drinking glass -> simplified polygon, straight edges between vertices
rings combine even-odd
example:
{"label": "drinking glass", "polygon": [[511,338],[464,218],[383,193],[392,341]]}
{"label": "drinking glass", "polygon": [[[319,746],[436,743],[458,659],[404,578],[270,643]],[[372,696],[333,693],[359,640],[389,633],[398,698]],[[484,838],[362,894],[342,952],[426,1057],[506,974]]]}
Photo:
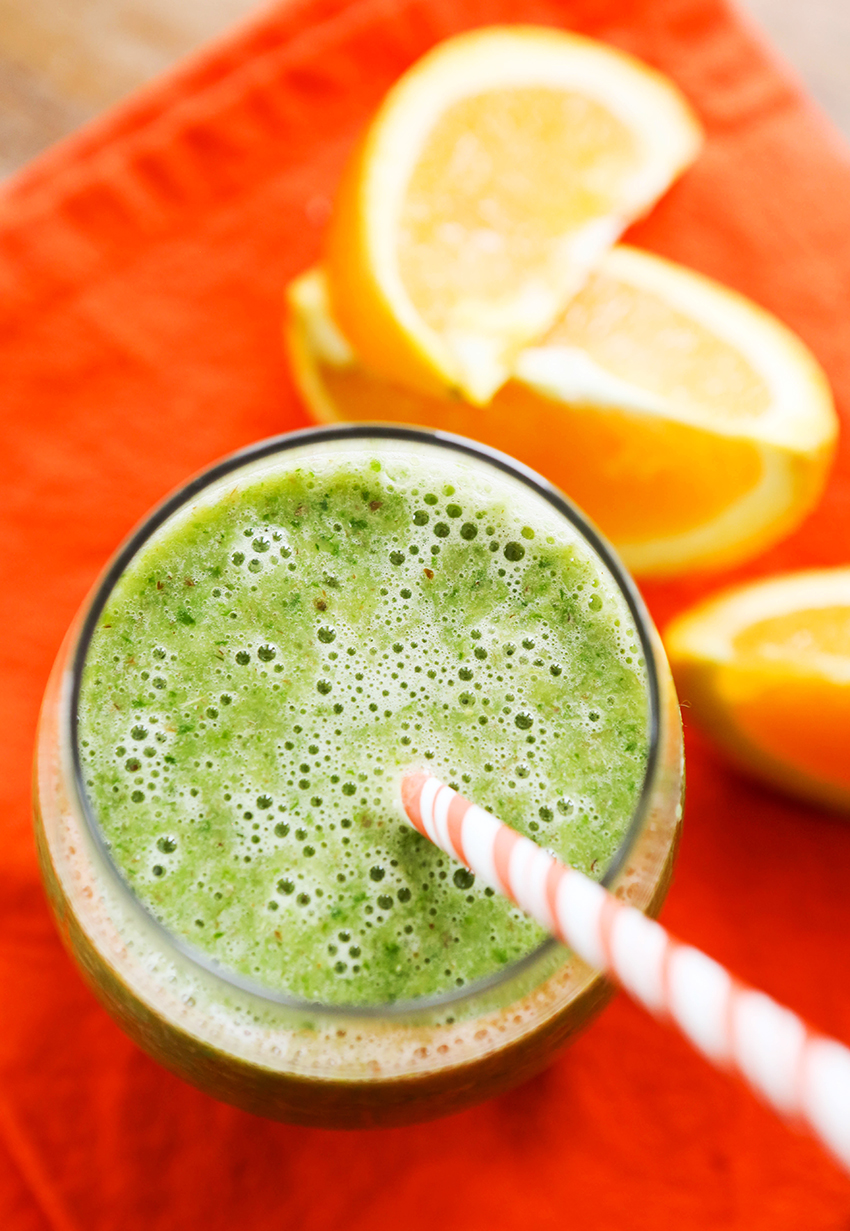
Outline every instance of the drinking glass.
{"label": "drinking glass", "polygon": [[447,434],[397,426],[358,424],[296,432],[258,443],[223,460],[183,485],[145,518],[107,566],[65,637],[46,689],[37,736],[34,796],[35,827],[42,875],[62,939],[97,998],[132,1039],[168,1069],[213,1096],[265,1117],[315,1126],[346,1128],[399,1125],[454,1112],[498,1093],[538,1072],[608,1002],[613,988],[552,938],[491,978],[436,997],[361,1008],[304,1003],[253,984],[218,965],[168,931],[143,907],[113,862],[84,789],[77,743],[77,707],[88,642],[112,588],[135,554],[168,519],[218,489],[230,490],[243,479],[320,451],[365,446],[380,451],[400,447],[433,454],[436,470],[447,453],[489,476],[495,470],[534,491],[572,525],[614,581],[634,619],[646,667],[649,752],[638,805],[602,882],[621,899],[652,915],[658,912],[667,891],[681,825],[683,774],[681,727],[674,689],[661,643],[634,585],[613,552],[586,518],[545,480],[512,459],[485,446]]}

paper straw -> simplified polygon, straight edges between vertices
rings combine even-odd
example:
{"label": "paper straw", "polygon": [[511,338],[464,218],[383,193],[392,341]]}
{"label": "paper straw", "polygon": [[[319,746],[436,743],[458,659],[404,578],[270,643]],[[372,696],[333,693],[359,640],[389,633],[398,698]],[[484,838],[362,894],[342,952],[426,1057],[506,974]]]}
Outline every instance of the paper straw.
{"label": "paper straw", "polygon": [[428,773],[416,770],[405,773],[400,787],[406,816],[418,831],[527,913],[592,967],[614,978],[631,997],[661,1020],[674,1022],[694,1047],[720,1068],[737,1071],[760,1097],[784,1116],[804,1122],[848,1170],[850,1166],[850,1049],[812,1030],[798,1016],[766,995],[736,980],[724,967],[695,948],[677,941],[659,924],[626,905],[593,880],[558,861],[546,851]]}

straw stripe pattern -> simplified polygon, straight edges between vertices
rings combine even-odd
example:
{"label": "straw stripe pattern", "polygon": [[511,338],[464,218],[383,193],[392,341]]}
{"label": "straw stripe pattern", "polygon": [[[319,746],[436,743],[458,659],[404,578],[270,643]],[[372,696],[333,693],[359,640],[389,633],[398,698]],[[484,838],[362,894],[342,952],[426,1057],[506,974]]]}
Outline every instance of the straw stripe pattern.
{"label": "straw stripe pattern", "polygon": [[618,900],[600,885],[571,868],[426,772],[412,770],[402,778],[402,800],[408,820],[418,831],[522,909],[590,965],[614,978],[632,997],[657,1017],[670,1021],[715,1065],[738,1072],[763,1099],[785,1116],[805,1122],[846,1168],[850,1168],[850,1049],[810,1030],[796,1015],[766,995],[737,981],[719,964],[692,946],[678,942],[659,924]]}

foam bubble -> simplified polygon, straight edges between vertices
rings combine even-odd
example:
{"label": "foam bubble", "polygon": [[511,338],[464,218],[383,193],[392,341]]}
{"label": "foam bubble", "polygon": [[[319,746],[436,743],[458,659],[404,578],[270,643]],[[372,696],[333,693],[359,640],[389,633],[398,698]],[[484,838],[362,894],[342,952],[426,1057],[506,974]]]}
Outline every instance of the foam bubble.
{"label": "foam bubble", "polygon": [[[446,859],[405,825],[397,797],[398,773],[413,759],[472,796],[579,867],[601,876],[630,817],[641,784],[646,748],[645,683],[634,627],[622,597],[569,526],[538,498],[461,462],[448,467],[450,482],[426,484],[421,462],[396,450],[374,472],[369,457],[316,458],[298,471],[268,471],[218,503],[209,498],[161,529],[120,582],[92,646],[84,681],[81,728],[93,799],[116,860],[159,919],[231,968],[307,999],[372,1002],[446,990],[491,973],[539,943],[539,929]],[[329,952],[345,932],[350,951]]]}

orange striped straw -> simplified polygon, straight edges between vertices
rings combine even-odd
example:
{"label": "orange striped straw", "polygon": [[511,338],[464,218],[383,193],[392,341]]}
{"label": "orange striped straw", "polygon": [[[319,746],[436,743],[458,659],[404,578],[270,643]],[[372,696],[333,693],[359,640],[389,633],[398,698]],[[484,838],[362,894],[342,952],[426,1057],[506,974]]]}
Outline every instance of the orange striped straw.
{"label": "orange striped straw", "polygon": [[673,938],[661,925],[623,903],[597,883],[554,858],[550,854],[426,772],[412,769],[401,778],[402,803],[410,823],[422,834],[527,913],[592,967],[614,978],[631,997],[657,1017],[674,1023],[697,1050],[719,1067],[738,1072],[760,1097],[784,1116],[803,1122],[845,1167],[850,1171],[850,1049],[810,1029],[798,1016],[763,993],[740,982],[706,954]]}

